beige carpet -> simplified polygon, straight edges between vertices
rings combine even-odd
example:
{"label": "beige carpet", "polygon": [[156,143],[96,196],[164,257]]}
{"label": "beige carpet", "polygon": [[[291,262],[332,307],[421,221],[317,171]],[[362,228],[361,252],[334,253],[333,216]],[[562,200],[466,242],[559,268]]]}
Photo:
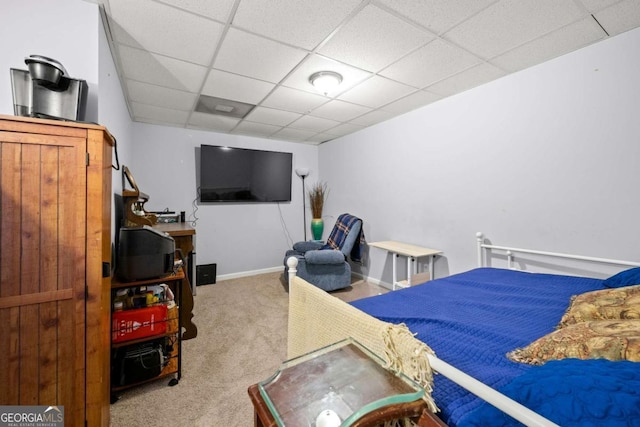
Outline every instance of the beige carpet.
{"label": "beige carpet", "polygon": [[[224,281],[211,285],[198,287],[194,302],[194,322],[198,328],[198,337],[183,342],[182,377],[179,384],[173,387],[166,386],[170,378],[165,378],[130,389],[120,394],[120,400],[111,405],[111,425],[115,427],[130,426],[203,426],[248,427],[253,425],[253,408],[247,393],[247,387],[271,376],[286,358],[286,352],[288,296],[281,282],[281,273],[271,273]],[[343,300],[349,301],[386,291],[386,289],[357,280],[349,287],[331,294]]]}
{"label": "beige carpet", "polygon": [[[197,294],[194,298],[194,322],[198,328],[198,337],[182,342],[182,378],[179,384],[173,387],[168,387],[169,377],[130,389],[120,394],[120,400],[111,405],[111,425],[115,427],[132,426],[202,426],[247,427],[253,426],[253,407],[246,390],[249,386],[270,377],[286,358],[288,296],[281,282],[281,273],[271,273],[255,276],[223,281],[213,285],[199,286]],[[383,288],[360,281],[347,288],[333,293],[338,298],[349,301],[387,291]]]}
{"label": "beige carpet", "polygon": [[161,379],[146,385],[130,389],[122,393],[119,401],[111,405],[111,426],[253,426],[253,408],[247,394],[247,386],[270,377],[286,357],[287,313],[288,296],[280,281],[280,272],[262,275],[225,281],[212,285],[198,287],[194,307],[194,322],[198,328],[198,337],[183,342],[182,377],[179,384],[173,387],[167,387],[168,378]]}

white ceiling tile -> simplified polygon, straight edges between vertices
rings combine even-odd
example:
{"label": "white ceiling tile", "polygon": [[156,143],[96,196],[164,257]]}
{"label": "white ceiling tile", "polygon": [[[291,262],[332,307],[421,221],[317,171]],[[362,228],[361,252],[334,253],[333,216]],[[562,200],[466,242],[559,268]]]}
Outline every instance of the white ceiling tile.
{"label": "white ceiling tile", "polygon": [[234,4],[235,0],[217,0],[213,1],[191,0],[156,0],[166,4],[167,4],[201,15],[221,21],[226,21],[228,18]]}
{"label": "white ceiling tile", "polygon": [[595,21],[589,15],[589,17],[575,23],[559,29],[548,34],[516,48],[504,54],[494,58],[490,62],[505,70],[513,72],[538,64],[561,55],[575,50],[600,39],[606,37],[606,35]]}
{"label": "white ceiling tile", "polygon": [[305,51],[231,28],[225,37],[224,42],[214,63],[215,68],[275,83],[283,79],[293,67],[297,65],[306,55]]}
{"label": "white ceiling tile", "polygon": [[208,114],[197,112],[192,112],[187,126],[191,128],[213,130],[223,132],[229,132],[236,127],[240,120],[240,119],[230,117]]}
{"label": "white ceiling tile", "polygon": [[375,110],[371,112],[357,118],[350,122],[357,125],[366,126],[370,126],[377,123],[385,121],[397,115],[394,113],[381,110]]}
{"label": "white ceiling tile", "polygon": [[319,133],[307,139],[306,141],[311,142],[318,143],[318,144],[329,141],[336,138],[336,136],[334,135],[329,134],[325,133]]}
{"label": "white ceiling tile", "polygon": [[326,97],[298,90],[280,86],[275,89],[260,105],[293,112],[305,114],[309,112],[329,100]]}
{"label": "white ceiling tile", "polygon": [[333,135],[338,136],[342,136],[353,133],[357,131],[365,128],[365,126],[353,124],[354,123],[344,123],[333,128],[327,130],[324,132]]}
{"label": "white ceiling tile", "polygon": [[257,106],[247,115],[246,119],[255,122],[280,126],[285,126],[289,124],[300,117],[301,117],[301,114],[297,113],[264,107]]}
{"label": "white ceiling tile", "polygon": [[322,117],[338,121],[348,121],[356,117],[371,111],[371,108],[366,107],[339,100],[333,100],[313,110],[312,115]]}
{"label": "white ceiling tile", "polygon": [[507,74],[500,69],[488,63],[483,63],[432,85],[428,87],[428,90],[443,96],[448,96],[459,93],[499,78]]}
{"label": "white ceiling tile", "polygon": [[595,14],[596,17],[600,23],[610,35],[616,35],[636,27],[640,25],[640,1],[636,0],[626,0],[614,5]]}
{"label": "white ceiling tile", "polygon": [[174,110],[135,102],[131,102],[132,112],[135,118],[141,118],[152,119],[158,122],[161,122],[184,125],[187,121],[189,113],[185,111]]}
{"label": "white ceiling tile", "polygon": [[445,34],[444,37],[484,58],[488,59],[560,27],[582,18],[585,13],[572,1],[542,0],[502,0],[489,7]]}
{"label": "white ceiling tile", "polygon": [[[202,65],[209,65],[223,29],[223,25],[214,21],[149,0],[138,0],[134,2],[127,0],[110,0],[110,8],[112,19],[110,26],[116,40],[120,43],[168,56]],[[159,27],[163,31],[156,31]]]}
{"label": "white ceiling tile", "polygon": [[[593,13],[611,35],[640,26],[640,0],[216,0],[89,0],[104,2],[108,23],[108,39],[132,118],[140,122],[185,127],[207,130],[315,144],[350,133],[502,76],[575,50],[606,37],[605,32],[589,14]],[[192,111],[200,94],[257,105],[244,120]],[[327,97],[317,93],[307,80],[316,71],[335,71],[343,76],[343,84]]]}
{"label": "white ceiling tile", "polygon": [[271,136],[275,138],[293,141],[302,142],[316,134],[317,132],[308,131],[306,130],[288,128],[284,128]]}
{"label": "white ceiling tile", "polygon": [[210,71],[202,91],[203,94],[220,98],[223,98],[252,104],[256,104],[263,100],[265,97],[275,86],[274,84],[214,69]]}
{"label": "white ceiling tile", "polygon": [[401,114],[429,104],[442,98],[442,96],[424,90],[420,90],[382,107],[386,111],[396,114]]}
{"label": "white ceiling tile", "polygon": [[130,100],[142,103],[161,107],[188,111],[192,109],[196,101],[197,95],[193,93],[166,88],[137,81],[127,80],[126,85]]}
{"label": "white ceiling tile", "polygon": [[185,126],[182,124],[178,124],[167,122],[163,120],[159,119],[154,119],[142,117],[132,117],[132,120],[138,123],[143,123],[161,126],[166,126],[173,127],[182,128]]}
{"label": "white ceiling tile", "polygon": [[308,0],[304,1],[296,0],[241,0],[233,21],[234,25],[277,40],[312,50],[324,39],[360,4],[361,0]]}
{"label": "white ceiling tile", "polygon": [[336,126],[341,123],[338,121],[307,115],[306,114],[288,126],[295,129],[309,130],[315,132],[322,132],[326,130]]}
{"label": "white ceiling tile", "polygon": [[446,31],[456,24],[470,17],[496,1],[494,0],[425,0],[417,1],[395,0],[378,0],[384,5],[408,18],[422,25],[436,34],[439,34]]}
{"label": "white ceiling tile", "polygon": [[400,82],[421,88],[466,69],[480,62],[482,60],[464,50],[454,46],[444,41],[437,39],[407,56],[383,70],[380,74]]}
{"label": "white ceiling tile", "polygon": [[371,75],[370,73],[327,58],[320,55],[310,55],[301,63],[299,67],[288,76],[282,83],[283,85],[301,90],[317,93],[315,89],[309,81],[309,77],[314,73],[320,71],[331,71],[339,73],[343,78],[341,84],[333,91],[326,95],[332,97],[349,89]]}
{"label": "white ceiling tile", "polygon": [[150,53],[137,49],[131,48],[127,46],[119,45],[118,47],[124,76],[129,79],[137,80],[170,88],[192,92],[197,92],[200,88],[204,80],[207,68],[179,60]]}
{"label": "white ceiling tile", "polygon": [[340,96],[339,99],[365,106],[376,108],[403,97],[416,90],[415,88],[378,76],[374,76]]}
{"label": "white ceiling tile", "polygon": [[433,39],[433,35],[419,29],[403,20],[372,5],[368,5],[341,29],[323,46],[319,49],[319,53],[329,57],[355,66],[368,71],[376,72],[411,51]]}
{"label": "white ceiling tile", "polygon": [[579,0],[587,9],[591,13],[598,11],[614,4],[620,2],[620,0]]}
{"label": "white ceiling tile", "polygon": [[282,128],[281,126],[278,126],[260,123],[251,122],[244,119],[233,131],[232,133],[236,134],[240,134],[263,137],[269,137]]}

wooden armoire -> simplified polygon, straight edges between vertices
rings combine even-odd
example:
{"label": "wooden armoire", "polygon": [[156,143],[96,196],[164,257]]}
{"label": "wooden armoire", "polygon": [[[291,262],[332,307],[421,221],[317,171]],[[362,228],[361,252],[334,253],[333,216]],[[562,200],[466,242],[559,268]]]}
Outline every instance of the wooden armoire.
{"label": "wooden armoire", "polygon": [[111,218],[112,193],[111,182],[113,139],[106,129],[97,125],[9,116],[0,117],[0,290],[0,405],[33,405],[64,406],[65,426],[107,426],[109,422],[109,402]]}

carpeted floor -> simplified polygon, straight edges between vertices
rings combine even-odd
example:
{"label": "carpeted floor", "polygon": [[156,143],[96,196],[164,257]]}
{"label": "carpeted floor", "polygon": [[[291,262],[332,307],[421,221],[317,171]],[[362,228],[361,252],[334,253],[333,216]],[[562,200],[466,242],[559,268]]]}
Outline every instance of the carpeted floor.
{"label": "carpeted floor", "polygon": [[[198,328],[198,337],[183,342],[182,377],[179,384],[173,387],[166,386],[170,378],[165,378],[121,392],[119,401],[111,405],[111,425],[115,427],[133,426],[209,426],[241,427],[253,425],[253,408],[247,394],[248,386],[271,376],[286,358],[287,318],[288,296],[283,286],[278,272],[224,281],[211,285],[198,287],[194,307],[194,322]],[[342,291],[334,292],[335,296],[347,301],[386,291],[382,288],[359,281]]]}

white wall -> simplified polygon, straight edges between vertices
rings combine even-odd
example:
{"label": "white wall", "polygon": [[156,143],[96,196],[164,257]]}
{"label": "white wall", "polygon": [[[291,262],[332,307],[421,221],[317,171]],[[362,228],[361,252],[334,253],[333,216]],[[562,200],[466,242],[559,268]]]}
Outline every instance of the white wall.
{"label": "white wall", "polygon": [[[119,79],[103,27],[100,20],[99,31],[99,99],[99,123],[107,128],[116,140],[119,164],[127,164],[131,158],[131,150],[133,134],[133,123],[129,115]],[[122,189],[121,171],[113,171],[114,184],[114,191],[120,193]],[[114,152],[113,164],[117,165],[116,158]]]}
{"label": "white wall", "polygon": [[187,222],[196,219],[196,261],[198,265],[216,263],[218,278],[228,278],[238,274],[268,270],[282,265],[286,250],[291,248],[292,243],[303,239],[302,183],[292,170],[292,201],[288,203],[242,204],[230,203],[218,204],[212,203],[200,205],[197,201],[197,175],[198,171],[196,151],[203,144],[288,152],[293,153],[293,168],[306,167],[312,171],[307,181],[307,186],[318,178],[317,146],[210,132],[134,123],[134,140],[131,164],[126,164],[132,172],[141,191],[149,195],[150,199],[145,206],[148,211],[160,211],[167,209],[178,212],[185,211]]}
{"label": "white wall", "polygon": [[[308,183],[317,175],[317,147],[276,141],[156,126],[131,122],[96,4],[78,0],[3,0],[0,16],[0,35],[4,41],[0,58],[0,86],[0,114],[13,114],[13,108],[9,68],[27,69],[23,59],[30,54],[40,54],[60,60],[72,77],[88,80],[89,88],[87,120],[104,124],[117,140],[120,164],[130,166],[140,188],[152,197],[146,208],[160,210],[166,208],[186,211],[189,217],[193,212],[193,202],[196,197],[195,170],[195,148],[203,144],[216,144],[290,152],[294,153],[294,167],[308,167],[313,171]],[[272,268],[281,265],[284,254],[293,242],[303,238],[301,180],[293,175],[292,203],[252,205],[207,205],[198,207],[196,228],[197,232],[197,263],[218,263],[218,276]],[[121,171],[113,170],[113,189],[116,194],[121,193]]]}
{"label": "white wall", "polygon": [[[13,107],[9,68],[27,69],[23,59],[32,54],[40,54],[57,59],[64,65],[71,77],[85,79],[89,87],[86,120],[106,126],[118,141],[118,153],[121,162],[125,162],[130,158],[131,124],[118,78],[101,22],[98,6],[84,1],[74,0],[3,0],[0,16],[0,39],[4,40],[0,57],[0,114],[13,115]],[[121,193],[121,176],[119,171],[113,171],[113,190],[117,193]]]}
{"label": "white wall", "polygon": [[[118,140],[120,162],[131,167],[141,189],[152,196],[148,208],[186,210],[189,217],[196,196],[195,148],[203,143],[294,152],[294,167],[308,167],[313,171],[306,183],[311,184],[319,178],[328,182],[330,189],[325,218],[329,228],[339,213],[348,212],[363,217],[368,241],[395,239],[442,249],[446,255],[436,263],[436,274],[454,273],[475,266],[474,233],[482,230],[496,243],[639,260],[637,238],[639,234],[636,159],[640,157],[638,113],[640,105],[640,30],[635,30],[426,107],[319,147],[245,137],[130,123],[117,77],[107,46],[96,5],[78,0],[4,0],[0,20],[0,36],[4,41],[0,61],[0,97],[0,114],[13,114],[9,68],[25,68],[24,57],[33,54],[48,55],[61,61],[73,77],[86,79],[89,84],[88,119],[105,124]],[[293,201],[289,204],[198,206],[197,221],[198,264],[216,262],[221,276],[279,266],[290,242],[302,239],[302,195],[299,177],[293,176]],[[390,258],[373,248],[367,265],[354,269],[374,278],[390,282]],[[120,191],[120,173],[114,170],[114,191]]]}
{"label": "white wall", "polygon": [[[115,168],[112,171],[112,190],[114,194],[122,195],[122,165],[128,164],[132,156],[131,149],[133,138],[133,124],[128,112],[117,71],[113,60],[102,20],[100,20],[98,29],[99,39],[99,79],[98,102],[98,123],[106,127],[116,141],[113,153],[112,163]],[[119,225],[115,223],[120,216],[115,211],[121,207],[115,205],[115,200],[112,200],[112,241],[116,242],[115,235]]]}
{"label": "white wall", "polygon": [[[638,160],[640,156],[640,33],[638,29],[436,103],[397,118],[320,146],[319,157],[322,178],[328,182],[331,191],[326,210],[335,215],[347,211],[364,219],[367,241],[397,240],[444,250],[446,255],[436,262],[436,276],[459,272],[475,266],[475,232],[482,231],[496,244],[535,248],[639,261],[640,210]],[[391,283],[391,259],[380,250],[371,247],[369,261],[360,271],[365,275]]]}
{"label": "white wall", "polygon": [[98,69],[98,7],[94,4],[76,0],[2,0],[0,11],[0,37],[2,47],[0,58],[0,113],[13,115],[13,107],[9,68],[28,69],[23,59],[32,54],[48,56],[61,62],[71,77],[86,80],[89,87],[86,121],[97,121],[98,116],[97,87],[99,74]]}

